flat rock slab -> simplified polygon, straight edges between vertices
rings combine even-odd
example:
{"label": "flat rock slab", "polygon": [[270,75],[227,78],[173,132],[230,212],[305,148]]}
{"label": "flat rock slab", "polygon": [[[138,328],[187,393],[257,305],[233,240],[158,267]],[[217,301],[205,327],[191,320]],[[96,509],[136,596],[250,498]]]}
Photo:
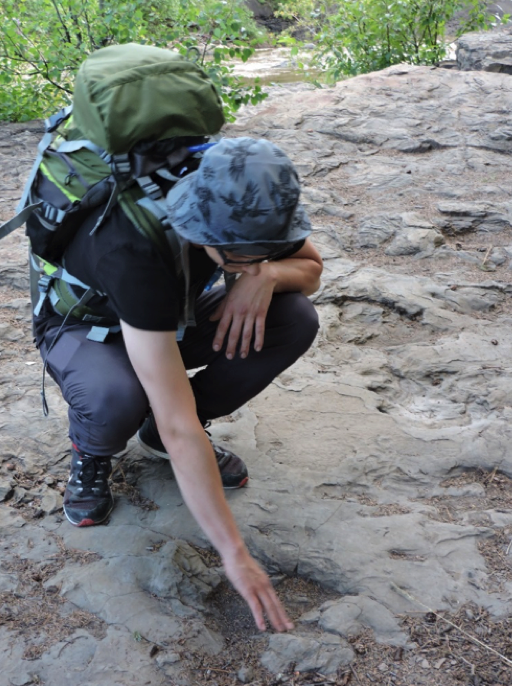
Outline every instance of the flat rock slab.
{"label": "flat rock slab", "polygon": [[[294,666],[331,675],[354,658],[348,640],[369,629],[381,643],[408,648],[410,641],[395,616],[412,611],[455,610],[470,600],[500,618],[511,612],[512,574],[490,575],[489,551],[503,559],[511,535],[512,343],[511,281],[512,81],[507,74],[449,70],[401,65],[320,90],[301,84],[272,90],[266,102],[244,112],[226,134],[263,136],[282,146],[294,160],[304,181],[304,202],[313,219],[315,241],[325,261],[325,277],[315,300],[320,314],[321,332],[311,351],[240,412],[212,426],[214,438],[245,457],[252,477],[248,488],[227,497],[253,554],[274,574],[305,576],[335,595],[304,613],[294,633],[254,644],[266,667],[276,673]],[[25,238],[18,231],[1,244],[0,281],[2,285],[1,337],[0,484],[3,565],[0,569],[2,668],[10,683],[28,684],[33,675],[56,686],[77,682],[95,684],[192,683],[183,665],[194,656],[222,654],[228,634],[209,608],[209,593],[219,593],[220,570],[204,561],[194,547],[208,544],[188,513],[166,462],[147,460],[134,441],[114,464],[117,506],[108,525],[81,531],[64,522],[60,509],[69,458],[65,406],[51,380],[47,391],[51,415],[43,419],[40,406],[41,363],[31,344]],[[38,123],[1,128],[1,220],[10,217],[41,133]],[[34,598],[47,609],[47,624],[26,633]],[[66,639],[56,629],[68,626]]]}

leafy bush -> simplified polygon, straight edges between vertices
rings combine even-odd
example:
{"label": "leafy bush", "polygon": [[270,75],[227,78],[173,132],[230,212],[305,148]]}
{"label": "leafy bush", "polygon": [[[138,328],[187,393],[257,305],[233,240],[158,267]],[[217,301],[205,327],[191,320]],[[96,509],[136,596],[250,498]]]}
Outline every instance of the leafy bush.
{"label": "leafy bush", "polygon": [[226,60],[234,56],[246,60],[253,54],[257,33],[249,13],[241,0],[46,0],[3,0],[0,11],[0,120],[27,120],[49,114],[71,101],[74,75],[85,57],[96,49],[117,43],[136,42],[176,48],[183,54],[193,55],[220,89],[228,119],[245,102],[257,102],[265,97],[259,85],[248,87],[232,74],[232,68],[226,65]]}
{"label": "leafy bush", "polygon": [[314,16],[316,6],[318,3],[313,0],[276,0],[272,4],[276,15],[284,18],[291,19],[301,23],[307,23],[308,19]]}
{"label": "leafy bush", "polygon": [[[332,81],[344,76],[381,69],[396,63],[405,62],[415,64],[437,64],[447,55],[446,23],[462,12],[466,18],[461,20],[458,36],[464,32],[486,28],[502,20],[487,11],[485,0],[345,0],[336,4],[323,0],[280,0],[278,12],[283,16],[295,18],[298,23],[314,30],[314,39],[318,46],[313,63],[326,72]],[[502,21],[509,20],[506,15]]]}
{"label": "leafy bush", "polygon": [[179,37],[177,31],[174,46],[183,54],[188,55],[195,54],[198,62],[216,85],[223,98],[225,114],[229,120],[234,120],[234,114],[242,104],[256,104],[268,96],[262,92],[259,79],[255,79],[254,85],[250,87],[241,79],[232,74],[234,67],[228,63],[237,58],[245,62],[253,55],[257,44],[262,41],[263,35],[256,27],[249,11],[244,3],[239,1],[193,2],[185,0],[187,8],[185,15],[186,19],[181,25],[193,28],[193,32],[181,32]]}

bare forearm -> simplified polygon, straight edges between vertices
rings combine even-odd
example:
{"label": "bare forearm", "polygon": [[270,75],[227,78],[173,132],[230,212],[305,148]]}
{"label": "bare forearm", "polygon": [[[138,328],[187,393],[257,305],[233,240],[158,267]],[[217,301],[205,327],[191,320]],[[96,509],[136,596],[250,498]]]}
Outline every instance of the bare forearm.
{"label": "bare forearm", "polygon": [[211,445],[199,424],[199,431],[179,433],[170,439],[164,427],[161,433],[161,437],[170,456],[173,469],[182,495],[189,509],[199,525],[223,558],[246,548],[225,498],[218,468]]}
{"label": "bare forearm", "polygon": [[259,630],[265,630],[265,613],[275,630],[282,631],[293,627],[276,595],[266,574],[250,555],[242,539],[224,496],[218,466],[210,443],[197,417],[194,399],[174,334],[170,332],[150,332],[137,329],[121,321],[125,343],[130,359],[150,401],[162,441],[169,454],[182,495],[193,516],[220,554],[228,578],[250,607]]}
{"label": "bare forearm", "polygon": [[268,278],[274,282],[274,292],[300,292],[306,295],[311,295],[319,288],[322,266],[316,261],[311,259],[292,258],[275,262],[269,262],[262,265],[262,269],[268,274]]}

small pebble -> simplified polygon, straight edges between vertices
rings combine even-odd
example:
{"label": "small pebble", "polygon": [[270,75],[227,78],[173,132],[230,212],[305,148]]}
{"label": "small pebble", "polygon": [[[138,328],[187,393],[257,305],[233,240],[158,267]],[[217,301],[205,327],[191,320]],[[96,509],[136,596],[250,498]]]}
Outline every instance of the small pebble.
{"label": "small pebble", "polygon": [[249,666],[244,666],[238,671],[237,675],[237,679],[243,683],[248,683],[254,680],[255,675],[253,669]]}
{"label": "small pebble", "polygon": [[15,469],[15,465],[12,463],[7,463],[5,466],[8,471],[14,471]]}
{"label": "small pebble", "polygon": [[430,669],[430,667],[431,667],[429,662],[427,659],[423,659],[421,663],[421,667],[424,669]]}
{"label": "small pebble", "polygon": [[440,669],[442,665],[446,662],[446,658],[441,658],[434,664],[434,668],[436,669]]}
{"label": "small pebble", "polygon": [[388,667],[386,663],[382,662],[378,667],[379,670],[383,672],[386,671],[387,671]]}

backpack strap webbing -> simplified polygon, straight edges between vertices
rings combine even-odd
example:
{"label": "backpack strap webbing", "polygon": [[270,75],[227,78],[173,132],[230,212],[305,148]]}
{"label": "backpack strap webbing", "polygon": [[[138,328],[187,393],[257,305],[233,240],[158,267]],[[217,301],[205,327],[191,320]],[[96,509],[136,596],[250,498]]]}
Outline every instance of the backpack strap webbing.
{"label": "backpack strap webbing", "polygon": [[[21,197],[16,209],[16,215],[11,219],[0,226],[0,240],[24,224],[33,211],[43,206],[44,202],[41,201],[27,205],[30,192],[45,153],[51,145],[54,137],[53,134],[57,128],[71,116],[72,112],[72,106],[69,106],[52,115],[45,120],[45,133],[38,145],[38,153],[32,167]],[[73,141],[69,145],[75,145],[80,142],[80,147],[87,147],[91,149],[89,144],[95,148],[93,151],[100,155],[105,152],[93,144],[88,141]],[[69,143],[66,142],[61,144],[62,152],[70,152],[72,149],[67,147]],[[79,149],[79,147],[74,147],[73,151]]]}
{"label": "backpack strap webbing", "polygon": [[0,226],[0,239],[2,239],[24,224],[35,209],[42,207],[44,201],[40,201],[27,206],[16,214],[17,215]]}
{"label": "backpack strap webbing", "polygon": [[38,145],[38,152],[27,181],[25,185],[23,193],[16,209],[16,216],[11,219],[0,226],[0,239],[4,238],[16,229],[23,225],[35,209],[42,206],[43,202],[38,202],[27,206],[30,190],[35,179],[45,152],[51,144],[53,139],[52,130],[47,129],[46,132]]}

